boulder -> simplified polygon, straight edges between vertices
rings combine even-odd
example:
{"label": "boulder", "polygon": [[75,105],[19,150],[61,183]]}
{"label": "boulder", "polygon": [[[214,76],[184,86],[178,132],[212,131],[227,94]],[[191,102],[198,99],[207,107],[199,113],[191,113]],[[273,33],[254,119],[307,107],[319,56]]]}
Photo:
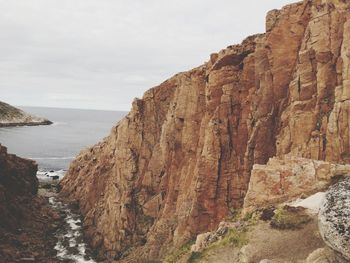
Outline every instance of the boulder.
{"label": "boulder", "polygon": [[340,181],[331,187],[328,191],[325,199],[321,207],[319,215],[319,226],[320,232],[324,240],[328,246],[342,254],[345,259],[350,260],[350,178],[346,176],[346,178]]}

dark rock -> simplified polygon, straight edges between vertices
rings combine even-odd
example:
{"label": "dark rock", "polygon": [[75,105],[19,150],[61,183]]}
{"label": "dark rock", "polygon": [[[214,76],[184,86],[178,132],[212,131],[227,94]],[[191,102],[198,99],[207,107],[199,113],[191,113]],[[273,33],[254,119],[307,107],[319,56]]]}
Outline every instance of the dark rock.
{"label": "dark rock", "polygon": [[33,257],[30,257],[26,258],[22,258],[18,261],[22,263],[23,261],[23,263],[28,262],[35,262],[35,258]]}
{"label": "dark rock", "polygon": [[23,159],[12,154],[8,154],[6,148],[0,145],[0,262],[39,262],[37,263],[47,262],[54,263],[59,262],[51,255],[56,254],[54,248],[56,241],[55,236],[51,234],[53,231],[51,223],[54,219],[51,215],[53,213],[49,206],[47,199],[38,196],[38,180],[36,176],[37,168],[37,164],[33,161],[27,159]]}
{"label": "dark rock", "polygon": [[266,221],[271,220],[275,214],[274,209],[275,211],[275,207],[270,207],[263,209],[263,210],[260,217],[261,220]]}

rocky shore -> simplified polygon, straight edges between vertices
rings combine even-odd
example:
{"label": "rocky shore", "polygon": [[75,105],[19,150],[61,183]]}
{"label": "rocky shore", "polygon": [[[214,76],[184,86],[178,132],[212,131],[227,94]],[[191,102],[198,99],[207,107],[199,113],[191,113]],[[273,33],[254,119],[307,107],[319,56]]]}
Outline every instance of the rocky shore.
{"label": "rocky shore", "polygon": [[48,125],[52,124],[52,122],[51,121],[47,119],[34,116],[25,112],[6,103],[0,101],[0,127],[26,126]]}

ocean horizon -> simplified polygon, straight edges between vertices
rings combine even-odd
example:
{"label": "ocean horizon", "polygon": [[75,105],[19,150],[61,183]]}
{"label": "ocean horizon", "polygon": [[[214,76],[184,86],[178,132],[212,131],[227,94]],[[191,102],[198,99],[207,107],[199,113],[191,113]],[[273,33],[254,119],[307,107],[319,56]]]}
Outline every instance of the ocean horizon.
{"label": "ocean horizon", "polygon": [[19,106],[19,108],[31,114],[49,119],[54,124],[46,126],[30,126],[10,127],[0,128],[0,143],[7,148],[9,153],[18,155],[18,156],[35,160],[38,164],[39,171],[38,174],[50,171],[64,171],[68,169],[70,163],[79,153],[83,149],[91,146],[97,143],[105,137],[109,135],[111,128],[116,125],[119,120],[127,114],[127,111],[96,110],[92,109],[73,109],[67,108],[45,107]]}

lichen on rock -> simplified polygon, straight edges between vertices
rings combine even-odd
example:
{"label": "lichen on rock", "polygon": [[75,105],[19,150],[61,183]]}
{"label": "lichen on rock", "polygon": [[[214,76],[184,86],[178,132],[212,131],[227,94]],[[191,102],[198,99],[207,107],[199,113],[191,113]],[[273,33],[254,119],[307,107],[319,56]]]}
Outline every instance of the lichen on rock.
{"label": "lichen on rock", "polygon": [[350,260],[350,190],[350,177],[346,177],[346,178],[340,181],[331,187],[327,192],[326,197],[322,206],[321,207],[319,215],[319,226],[320,232],[325,242],[333,249],[341,253],[345,259]]}

